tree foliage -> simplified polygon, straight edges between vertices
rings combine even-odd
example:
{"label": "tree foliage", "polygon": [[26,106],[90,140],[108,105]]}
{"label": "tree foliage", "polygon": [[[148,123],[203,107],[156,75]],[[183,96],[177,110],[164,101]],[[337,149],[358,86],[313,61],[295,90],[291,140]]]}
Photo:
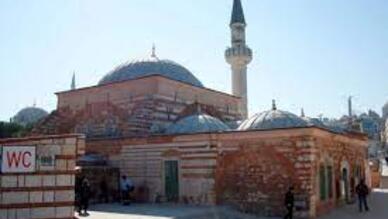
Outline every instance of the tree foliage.
{"label": "tree foliage", "polygon": [[8,122],[0,122],[0,138],[5,138],[22,137],[32,130],[33,126],[32,124],[30,125],[22,126],[16,123]]}

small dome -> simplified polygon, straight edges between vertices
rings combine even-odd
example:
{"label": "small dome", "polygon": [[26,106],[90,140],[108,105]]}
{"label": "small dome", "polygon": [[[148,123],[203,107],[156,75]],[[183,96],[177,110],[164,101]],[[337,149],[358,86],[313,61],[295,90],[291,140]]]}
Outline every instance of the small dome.
{"label": "small dome", "polygon": [[238,129],[238,127],[245,121],[241,120],[236,120],[238,121],[230,121],[225,123],[230,129],[234,130]]}
{"label": "small dome", "polygon": [[306,121],[309,126],[312,126],[324,128],[326,127],[325,125],[320,119],[316,118],[309,117],[305,116],[305,113],[303,107],[301,110],[301,115],[300,117],[305,121]]}
{"label": "small dome", "polygon": [[228,131],[229,127],[219,119],[203,113],[197,113],[180,119],[173,124],[168,127],[166,131],[166,134],[185,134],[198,133],[217,132]]}
{"label": "small dome", "polygon": [[168,78],[174,80],[190,84],[194,86],[200,87],[204,87],[203,85],[191,72],[181,65],[172,61],[168,60],[159,60],[156,56],[153,49],[152,57],[147,60],[140,61],[136,61],[124,64],[118,67],[106,75],[100,80],[99,85],[103,85],[122,81],[131,80],[147,76],[156,75],[160,75]]}
{"label": "small dome", "polygon": [[325,125],[321,120],[317,118],[303,117],[301,118],[306,121],[309,126],[324,127],[325,127]]}
{"label": "small dome", "polygon": [[310,125],[306,121],[296,115],[289,112],[283,111],[276,108],[274,103],[272,110],[266,111],[256,114],[245,121],[239,126],[238,130],[260,130],[275,129],[286,128],[303,127],[307,127]]}
{"label": "small dome", "polygon": [[327,121],[325,122],[324,123],[324,128],[325,128],[333,132],[340,133],[345,133],[347,131],[347,127],[344,125],[336,121]]}
{"label": "small dome", "polygon": [[33,124],[37,122],[48,115],[48,112],[47,112],[43,109],[35,107],[28,107],[19,111],[12,119],[12,121],[18,124],[23,125]]}

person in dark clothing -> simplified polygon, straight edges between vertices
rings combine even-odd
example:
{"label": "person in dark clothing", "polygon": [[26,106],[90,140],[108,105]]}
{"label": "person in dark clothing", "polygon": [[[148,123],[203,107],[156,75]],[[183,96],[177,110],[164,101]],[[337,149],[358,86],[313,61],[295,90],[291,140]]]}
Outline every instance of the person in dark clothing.
{"label": "person in dark clothing", "polygon": [[294,188],[292,187],[291,186],[285,195],[285,206],[287,210],[287,213],[284,219],[292,219],[293,217],[294,201]]}
{"label": "person in dark clothing", "polygon": [[80,190],[80,205],[79,212],[80,216],[82,214],[82,210],[84,211],[84,215],[88,215],[87,211],[89,206],[89,201],[91,193],[90,183],[89,182],[87,178],[85,177],[82,182],[82,184]]}
{"label": "person in dark clothing", "polygon": [[364,206],[365,211],[369,211],[369,208],[367,202],[367,197],[369,194],[369,189],[367,185],[365,184],[365,180],[363,179],[361,179],[359,183],[356,187],[356,192],[358,196],[359,206],[359,211],[362,212]]}
{"label": "person in dark clothing", "polygon": [[109,199],[108,194],[108,185],[105,178],[100,182],[100,192],[101,190],[100,198],[101,198],[103,202],[108,203]]}
{"label": "person in dark clothing", "polygon": [[75,205],[79,214],[81,213],[81,192],[82,182],[84,178],[84,177],[77,176],[75,182]]}

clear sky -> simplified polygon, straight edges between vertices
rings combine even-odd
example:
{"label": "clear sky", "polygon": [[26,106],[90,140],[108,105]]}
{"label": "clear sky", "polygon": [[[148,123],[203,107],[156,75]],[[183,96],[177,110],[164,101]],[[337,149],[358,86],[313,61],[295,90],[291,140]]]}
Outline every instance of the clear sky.
{"label": "clear sky", "polygon": [[[56,108],[55,92],[69,89],[73,71],[76,71],[77,87],[94,86],[103,75],[125,61],[144,58],[150,54],[152,43],[156,44],[158,57],[176,61],[191,70],[207,87],[226,92],[230,92],[230,69],[224,59],[224,51],[230,43],[229,23],[232,4],[231,0],[37,0],[0,0],[0,120],[7,120],[21,108],[32,105],[35,99],[38,106],[50,111]],[[247,30],[247,42],[254,52],[254,59],[249,67],[248,80],[250,114],[271,108],[271,99],[276,99],[279,108],[299,114],[302,106],[308,116],[324,115],[331,118],[347,113],[346,98],[353,94],[356,113],[372,108],[380,113],[382,105],[388,100],[388,1],[384,0],[242,0],[248,25]]]}

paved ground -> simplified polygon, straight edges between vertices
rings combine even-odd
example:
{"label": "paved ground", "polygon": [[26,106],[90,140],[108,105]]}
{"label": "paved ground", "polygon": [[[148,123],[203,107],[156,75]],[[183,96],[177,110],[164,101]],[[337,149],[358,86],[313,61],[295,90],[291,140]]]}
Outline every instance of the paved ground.
{"label": "paved ground", "polygon": [[[258,218],[234,212],[228,209],[220,207],[215,208],[209,207],[192,207],[177,205],[154,205],[151,204],[147,205],[134,205],[129,207],[125,207],[118,205],[102,205],[94,206],[93,210],[88,218],[93,219],[170,219],[247,219],[260,219]],[[377,190],[370,196],[370,203],[371,211],[366,213],[359,213],[356,205],[346,206],[335,210],[329,214],[319,219],[388,219],[388,190]]]}
{"label": "paved ground", "polygon": [[358,210],[358,206],[356,205],[347,206],[336,210],[325,216],[320,219],[387,219],[388,217],[388,190],[375,190],[375,192],[373,193],[369,199],[369,202],[371,210],[370,212],[359,213]]}
{"label": "paved ground", "polygon": [[199,207],[180,205],[173,205],[169,204],[157,205],[148,204],[136,205],[137,204],[129,206],[113,205],[100,205],[94,206],[88,218],[95,219],[164,219],[213,219],[211,218],[220,219],[258,219],[255,217],[239,213],[226,208],[220,207]]}

